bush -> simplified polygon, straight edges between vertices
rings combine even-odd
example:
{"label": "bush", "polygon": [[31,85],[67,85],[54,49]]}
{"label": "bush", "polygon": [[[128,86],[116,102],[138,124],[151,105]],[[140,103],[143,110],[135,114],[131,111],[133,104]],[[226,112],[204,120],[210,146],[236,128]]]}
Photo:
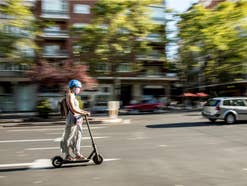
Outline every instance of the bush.
{"label": "bush", "polygon": [[38,113],[40,117],[44,118],[48,118],[50,113],[52,110],[51,106],[48,100],[42,100],[40,101],[39,101],[36,107]]}

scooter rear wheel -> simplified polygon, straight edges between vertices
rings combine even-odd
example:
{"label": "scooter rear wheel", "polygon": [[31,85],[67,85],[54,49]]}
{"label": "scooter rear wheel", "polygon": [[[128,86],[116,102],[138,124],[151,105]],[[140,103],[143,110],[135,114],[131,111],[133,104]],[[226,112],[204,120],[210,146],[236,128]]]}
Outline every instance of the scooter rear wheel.
{"label": "scooter rear wheel", "polygon": [[103,158],[99,153],[98,155],[94,155],[93,160],[94,163],[97,164],[97,165],[102,163],[103,162]]}
{"label": "scooter rear wheel", "polygon": [[63,158],[59,156],[55,156],[52,160],[52,165],[56,168],[58,168],[62,166],[63,162]]}

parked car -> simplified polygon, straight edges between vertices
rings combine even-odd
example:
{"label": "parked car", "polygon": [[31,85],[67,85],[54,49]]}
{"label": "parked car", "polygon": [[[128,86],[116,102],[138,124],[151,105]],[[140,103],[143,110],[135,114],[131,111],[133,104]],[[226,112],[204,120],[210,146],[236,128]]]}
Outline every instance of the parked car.
{"label": "parked car", "polygon": [[148,100],[142,100],[141,103],[137,103],[125,106],[124,109],[127,112],[140,112],[151,111],[153,112],[160,111],[164,108],[164,104],[156,101],[157,100],[153,100],[152,99]]}
{"label": "parked car", "polygon": [[91,110],[92,113],[106,113],[108,110],[108,102],[96,102],[93,106]]}
{"label": "parked car", "polygon": [[203,107],[202,115],[206,118],[210,120],[211,122],[215,122],[217,120],[223,120],[228,124],[232,124],[240,120],[247,120],[247,97],[216,97],[218,98],[209,99]]}

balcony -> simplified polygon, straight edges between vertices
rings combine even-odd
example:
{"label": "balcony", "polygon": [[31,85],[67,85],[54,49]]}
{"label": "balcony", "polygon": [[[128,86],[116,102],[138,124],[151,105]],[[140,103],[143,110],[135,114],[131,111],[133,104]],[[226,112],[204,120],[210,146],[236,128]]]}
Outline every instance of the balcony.
{"label": "balcony", "polygon": [[69,38],[69,36],[68,31],[64,30],[59,30],[55,31],[51,30],[44,30],[42,34],[41,33],[41,37],[45,38],[46,39],[54,39],[52,40],[56,39],[60,40],[61,39],[65,39]]}
{"label": "balcony", "polygon": [[61,11],[53,10],[55,11],[49,10],[42,10],[42,15],[41,13],[40,17],[46,19],[62,20],[68,20],[70,18],[68,12],[66,11]]}
{"label": "balcony", "polygon": [[0,76],[1,78],[6,77],[23,77],[25,76],[25,72],[29,69],[29,66],[24,64],[16,64],[9,62],[3,62],[1,63],[0,64]]}
{"label": "balcony", "polygon": [[166,61],[165,58],[165,56],[161,54],[151,54],[149,55],[139,55],[137,56],[137,60],[144,61]]}
{"label": "balcony", "polygon": [[66,50],[59,50],[55,51],[44,51],[42,55],[43,58],[51,58],[49,59],[53,58],[57,58],[62,59],[69,58],[69,52]]}

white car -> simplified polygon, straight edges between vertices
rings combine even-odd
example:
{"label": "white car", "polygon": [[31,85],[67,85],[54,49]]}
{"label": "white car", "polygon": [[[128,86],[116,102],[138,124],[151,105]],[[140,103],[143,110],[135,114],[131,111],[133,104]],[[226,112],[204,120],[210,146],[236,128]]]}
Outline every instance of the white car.
{"label": "white car", "polygon": [[223,120],[228,124],[232,124],[236,122],[237,121],[243,120],[247,120],[247,97],[215,97],[217,98],[209,99],[203,107],[202,115],[206,118],[210,120],[211,122],[215,122],[217,120]]}

